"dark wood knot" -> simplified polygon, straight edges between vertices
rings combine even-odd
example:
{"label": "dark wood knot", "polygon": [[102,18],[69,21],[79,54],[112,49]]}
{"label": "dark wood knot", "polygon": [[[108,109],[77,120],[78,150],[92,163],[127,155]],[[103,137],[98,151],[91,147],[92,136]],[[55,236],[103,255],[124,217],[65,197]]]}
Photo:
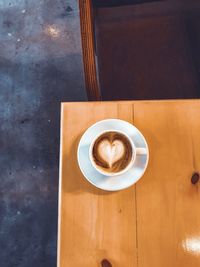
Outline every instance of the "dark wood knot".
{"label": "dark wood knot", "polygon": [[112,267],[112,265],[107,259],[103,259],[101,262],[101,266],[104,267]]}
{"label": "dark wood knot", "polygon": [[192,176],[191,179],[191,183],[194,184],[198,183],[198,182],[200,178],[199,173],[195,172]]}

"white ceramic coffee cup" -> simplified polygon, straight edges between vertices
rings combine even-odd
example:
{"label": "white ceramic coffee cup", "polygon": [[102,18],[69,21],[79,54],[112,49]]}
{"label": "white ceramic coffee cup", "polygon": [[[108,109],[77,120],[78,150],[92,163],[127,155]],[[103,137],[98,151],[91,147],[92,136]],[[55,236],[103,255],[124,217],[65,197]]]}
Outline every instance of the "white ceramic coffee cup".
{"label": "white ceramic coffee cup", "polygon": [[[131,138],[126,134],[122,131],[114,130],[110,129],[110,130],[103,131],[97,135],[95,137],[92,141],[90,145],[89,152],[89,158],[93,167],[100,173],[107,176],[113,176],[122,175],[133,167],[136,157],[136,155],[140,155],[147,154],[147,149],[145,148],[137,148]],[[113,172],[115,173],[108,172],[101,170],[100,169],[95,162],[93,158],[93,147],[96,140],[102,135],[109,132],[116,132],[116,133],[124,135],[128,140],[132,148],[132,157],[130,162],[122,171],[118,172]]]}

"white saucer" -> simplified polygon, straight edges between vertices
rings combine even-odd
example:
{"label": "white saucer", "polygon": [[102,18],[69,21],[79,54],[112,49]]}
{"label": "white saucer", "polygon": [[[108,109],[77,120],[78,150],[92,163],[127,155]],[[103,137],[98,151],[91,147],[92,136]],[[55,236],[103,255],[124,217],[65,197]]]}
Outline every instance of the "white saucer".
{"label": "white saucer", "polygon": [[[106,119],[98,122],[89,127],[83,135],[80,140],[77,153],[79,166],[85,178],[92,184],[96,187],[104,190],[111,191],[115,191],[124,189],[129,187],[135,183],[141,178],[145,171],[147,167],[149,158],[149,152],[147,143],[144,137],[140,131],[136,127],[129,123],[125,121],[117,119]],[[98,172],[92,165],[89,158],[89,149],[91,141],[100,133],[103,131],[112,130],[117,130],[123,132],[131,138],[135,144],[136,148],[146,148],[147,154],[136,155],[136,159],[131,169],[121,175],[113,176],[106,176]]]}

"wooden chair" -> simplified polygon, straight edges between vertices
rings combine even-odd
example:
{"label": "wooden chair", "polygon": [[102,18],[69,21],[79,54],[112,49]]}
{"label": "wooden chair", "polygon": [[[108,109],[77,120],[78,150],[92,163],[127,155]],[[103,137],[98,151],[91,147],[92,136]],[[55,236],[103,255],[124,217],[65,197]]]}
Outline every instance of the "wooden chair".
{"label": "wooden chair", "polygon": [[85,75],[85,82],[89,100],[115,100],[138,99],[154,99],[199,98],[200,94],[200,82],[199,78],[200,60],[200,31],[198,31],[200,24],[200,4],[196,1],[188,4],[188,1],[142,1],[147,3],[140,5],[135,5],[110,8],[95,8],[91,0],[79,0],[80,13],[82,44]]}
{"label": "wooden chair", "polygon": [[85,84],[88,97],[88,100],[101,100],[101,95],[98,83],[96,64],[95,54],[94,35],[94,17],[92,1],[90,0],[79,0],[80,16],[81,33],[82,43],[83,59],[85,78]]}

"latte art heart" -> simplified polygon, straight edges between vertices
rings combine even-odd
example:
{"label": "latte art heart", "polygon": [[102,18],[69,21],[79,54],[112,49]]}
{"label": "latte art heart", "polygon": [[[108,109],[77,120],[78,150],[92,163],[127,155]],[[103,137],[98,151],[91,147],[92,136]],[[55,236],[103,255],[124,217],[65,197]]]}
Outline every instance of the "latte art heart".
{"label": "latte art heart", "polygon": [[113,164],[117,161],[122,158],[125,152],[125,148],[123,142],[119,140],[114,140],[112,143],[107,140],[103,140],[99,143],[98,152],[99,154],[102,159],[107,163],[108,163],[109,167],[111,168]]}
{"label": "latte art heart", "polygon": [[126,168],[129,164],[131,162],[133,150],[132,152],[132,146],[128,138],[124,135],[118,132],[111,131],[103,134],[97,138],[93,146],[92,150],[92,154],[95,165],[97,168],[107,173],[116,173],[120,172]]}

